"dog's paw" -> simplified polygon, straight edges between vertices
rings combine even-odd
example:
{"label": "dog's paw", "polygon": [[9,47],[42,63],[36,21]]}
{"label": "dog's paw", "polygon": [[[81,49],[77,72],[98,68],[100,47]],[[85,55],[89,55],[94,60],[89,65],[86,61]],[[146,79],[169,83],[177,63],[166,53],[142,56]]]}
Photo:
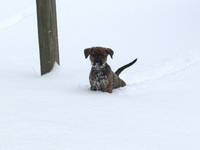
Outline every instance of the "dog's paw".
{"label": "dog's paw", "polygon": [[106,92],[111,94],[113,91],[112,89],[109,89],[104,92]]}
{"label": "dog's paw", "polygon": [[112,91],[108,91],[109,94],[112,94]]}
{"label": "dog's paw", "polygon": [[98,90],[94,87],[90,87],[90,90],[92,91],[96,91]]}

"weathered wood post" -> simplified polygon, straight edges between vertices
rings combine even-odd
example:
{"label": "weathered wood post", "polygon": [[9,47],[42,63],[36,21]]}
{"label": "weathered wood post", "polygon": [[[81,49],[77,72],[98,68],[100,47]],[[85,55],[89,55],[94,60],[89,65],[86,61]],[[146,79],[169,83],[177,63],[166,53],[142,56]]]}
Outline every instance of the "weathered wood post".
{"label": "weathered wood post", "polygon": [[40,58],[41,74],[43,75],[51,71],[52,70],[55,63],[60,64],[59,57],[58,35],[57,27],[57,23],[56,4],[56,0],[36,0],[37,6],[38,27],[39,44],[40,52]]}

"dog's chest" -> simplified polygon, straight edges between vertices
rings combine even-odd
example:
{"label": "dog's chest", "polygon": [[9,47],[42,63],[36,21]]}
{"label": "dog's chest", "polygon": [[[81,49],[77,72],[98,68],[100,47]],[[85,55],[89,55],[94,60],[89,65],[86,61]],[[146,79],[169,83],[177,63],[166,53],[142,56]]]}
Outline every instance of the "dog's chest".
{"label": "dog's chest", "polygon": [[107,75],[104,74],[106,73],[99,71],[95,71],[97,72],[93,72],[90,78],[90,82],[92,87],[93,88],[97,90],[103,90],[107,88],[105,87],[107,87],[109,83]]}

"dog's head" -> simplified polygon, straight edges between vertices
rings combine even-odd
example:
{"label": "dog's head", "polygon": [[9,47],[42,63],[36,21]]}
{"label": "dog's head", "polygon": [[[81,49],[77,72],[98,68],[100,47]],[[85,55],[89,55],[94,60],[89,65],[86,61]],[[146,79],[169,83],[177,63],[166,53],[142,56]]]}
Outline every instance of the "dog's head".
{"label": "dog's head", "polygon": [[92,66],[100,67],[106,64],[107,60],[107,56],[110,55],[112,59],[114,53],[112,49],[108,48],[98,47],[91,47],[93,48],[88,48],[84,50],[85,58],[89,58],[87,57],[90,56],[90,61],[91,59]]}

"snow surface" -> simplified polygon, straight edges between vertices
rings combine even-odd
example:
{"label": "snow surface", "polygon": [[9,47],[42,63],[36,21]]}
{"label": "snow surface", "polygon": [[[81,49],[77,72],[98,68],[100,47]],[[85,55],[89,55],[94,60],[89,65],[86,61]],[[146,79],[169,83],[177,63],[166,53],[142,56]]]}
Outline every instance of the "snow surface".
{"label": "snow surface", "polygon": [[[53,72],[41,78],[39,71],[39,60],[37,34],[37,26],[35,8],[35,1],[29,0],[5,0],[0,4],[0,49],[1,53],[0,66],[0,150],[135,150],[200,150],[200,92],[200,27],[200,0],[167,0],[163,1],[155,0],[81,0],[57,0],[61,62],[61,67],[56,67]],[[83,49],[92,46],[104,46],[113,48],[115,52],[114,59],[109,59],[109,63],[114,70],[138,57],[139,62],[124,72],[121,77],[128,83],[127,87],[116,90],[111,94],[89,91],[89,83],[88,78],[90,67],[89,60],[84,60]]]}

